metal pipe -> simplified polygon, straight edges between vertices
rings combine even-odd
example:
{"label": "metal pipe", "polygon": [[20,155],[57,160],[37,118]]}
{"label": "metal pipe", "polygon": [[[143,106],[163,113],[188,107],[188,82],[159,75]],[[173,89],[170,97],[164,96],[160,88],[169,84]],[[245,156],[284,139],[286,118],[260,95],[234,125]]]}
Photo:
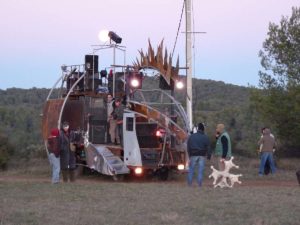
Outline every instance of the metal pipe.
{"label": "metal pipe", "polygon": [[189,123],[189,127],[191,130],[193,126],[192,109],[192,73],[193,75],[192,66],[192,48],[191,33],[192,35],[191,28],[191,0],[185,0],[186,26],[186,63],[187,71],[186,69],[187,81],[187,95],[186,102],[187,114]]}

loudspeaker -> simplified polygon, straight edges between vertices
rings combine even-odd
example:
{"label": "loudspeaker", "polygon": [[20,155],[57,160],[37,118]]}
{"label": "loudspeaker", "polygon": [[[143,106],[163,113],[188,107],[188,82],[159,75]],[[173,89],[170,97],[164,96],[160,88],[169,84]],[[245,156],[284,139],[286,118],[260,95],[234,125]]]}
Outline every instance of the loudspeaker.
{"label": "loudspeaker", "polygon": [[85,55],[85,70],[92,74],[94,69],[94,73],[98,73],[98,61],[99,63],[98,55]]}
{"label": "loudspeaker", "polygon": [[106,134],[107,129],[106,125],[102,125],[98,126],[94,125],[90,125],[89,130],[89,141],[95,144],[102,144],[106,143],[106,142],[107,132]]}
{"label": "loudspeaker", "polygon": [[[101,87],[102,83],[102,80],[97,78],[94,79],[90,77],[91,78],[86,79],[87,84],[86,85],[86,90],[97,90],[100,84]],[[94,83],[94,87],[93,89],[93,85]]]}
{"label": "loudspeaker", "polygon": [[[116,72],[115,77],[115,92],[116,94],[120,94],[120,93],[124,94],[124,73],[122,72]],[[113,94],[113,76],[108,76],[108,87],[109,93]]]}

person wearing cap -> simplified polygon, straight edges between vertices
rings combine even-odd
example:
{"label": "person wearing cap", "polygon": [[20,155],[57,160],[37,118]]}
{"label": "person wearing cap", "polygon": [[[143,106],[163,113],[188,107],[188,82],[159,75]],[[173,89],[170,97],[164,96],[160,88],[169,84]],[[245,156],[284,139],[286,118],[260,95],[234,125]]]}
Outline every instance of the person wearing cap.
{"label": "person wearing cap", "polygon": [[48,152],[49,153],[48,156],[50,163],[52,171],[52,184],[56,184],[59,183],[60,165],[60,157],[59,138],[59,129],[57,128],[55,128],[51,130],[51,133],[49,137],[48,138],[47,146]]}
{"label": "person wearing cap", "polygon": [[69,179],[72,182],[76,181],[75,180],[76,158],[74,149],[71,149],[70,135],[69,128],[69,124],[68,122],[64,122],[62,126],[62,129],[59,136],[60,156],[61,169],[64,182],[68,182]]}
{"label": "person wearing cap", "polygon": [[217,157],[218,163],[218,167],[220,171],[222,171],[226,168],[225,167],[224,161],[232,156],[231,143],[230,137],[226,130],[225,129],[225,125],[223,124],[218,124],[216,128],[216,139],[217,139],[216,143],[215,152],[215,156]]}
{"label": "person wearing cap", "polygon": [[211,155],[210,142],[208,137],[204,132],[204,124],[199,122],[197,132],[189,136],[187,144],[187,148],[189,157],[189,169],[188,173],[187,180],[189,186],[192,186],[193,177],[194,173],[195,167],[198,166],[198,173],[197,182],[199,187],[203,186],[202,185],[203,176],[205,165],[205,158],[206,156],[209,161],[211,157]]}

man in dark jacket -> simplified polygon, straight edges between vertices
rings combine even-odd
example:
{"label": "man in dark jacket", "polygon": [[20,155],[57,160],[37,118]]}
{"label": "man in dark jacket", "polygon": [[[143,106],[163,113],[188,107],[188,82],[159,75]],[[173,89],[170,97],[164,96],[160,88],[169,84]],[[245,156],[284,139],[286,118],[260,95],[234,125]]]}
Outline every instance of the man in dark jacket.
{"label": "man in dark jacket", "polygon": [[70,139],[69,124],[66,122],[64,122],[59,136],[60,156],[61,168],[63,177],[63,181],[66,182],[69,180],[72,182],[76,181],[75,180],[76,159],[75,154],[75,150],[70,148],[70,143],[71,145]]}
{"label": "man in dark jacket", "polygon": [[198,173],[197,182],[200,188],[201,185],[202,187],[203,174],[205,166],[205,157],[210,160],[211,155],[210,142],[208,137],[204,132],[204,127],[203,123],[199,123],[197,133],[192,134],[189,138],[187,144],[188,153],[189,157],[189,170],[187,180],[189,186],[193,185],[192,184],[194,171],[195,168],[197,164],[198,166]]}

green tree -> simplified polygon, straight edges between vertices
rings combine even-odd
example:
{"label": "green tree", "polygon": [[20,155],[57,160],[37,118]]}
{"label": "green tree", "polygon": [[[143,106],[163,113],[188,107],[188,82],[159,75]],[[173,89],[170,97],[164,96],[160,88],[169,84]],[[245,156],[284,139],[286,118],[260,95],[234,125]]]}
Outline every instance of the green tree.
{"label": "green tree", "polygon": [[259,86],[263,89],[253,91],[251,99],[259,112],[267,122],[271,128],[275,128],[277,135],[285,149],[293,150],[293,153],[297,153],[296,149],[300,150],[300,142],[298,141],[300,136],[300,8],[292,8],[292,17],[282,17],[280,24],[270,23],[267,37],[263,44],[263,48],[259,53],[261,60],[261,64],[264,70],[259,72],[260,80]]}

